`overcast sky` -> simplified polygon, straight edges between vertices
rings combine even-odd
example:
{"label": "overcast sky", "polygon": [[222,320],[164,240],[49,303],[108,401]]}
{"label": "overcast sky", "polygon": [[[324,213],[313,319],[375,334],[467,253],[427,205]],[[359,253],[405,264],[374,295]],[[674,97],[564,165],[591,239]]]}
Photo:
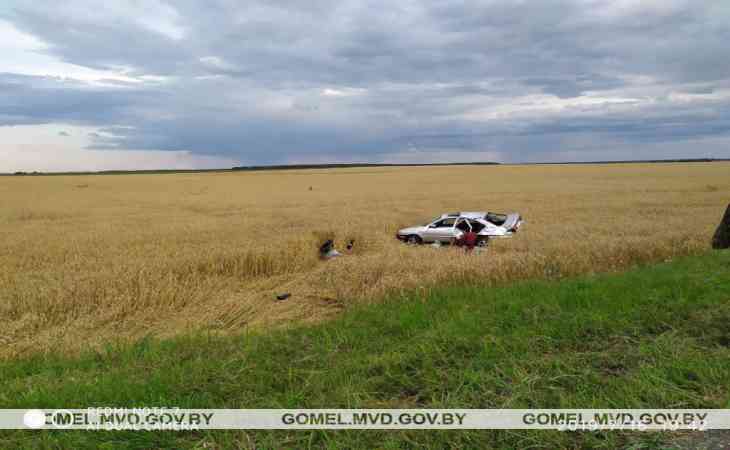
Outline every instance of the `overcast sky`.
{"label": "overcast sky", "polygon": [[0,10],[0,171],[228,167],[235,165],[322,162],[389,162],[614,160],[665,158],[730,157],[730,0],[619,0],[431,1],[265,0],[150,1],[4,0]]}

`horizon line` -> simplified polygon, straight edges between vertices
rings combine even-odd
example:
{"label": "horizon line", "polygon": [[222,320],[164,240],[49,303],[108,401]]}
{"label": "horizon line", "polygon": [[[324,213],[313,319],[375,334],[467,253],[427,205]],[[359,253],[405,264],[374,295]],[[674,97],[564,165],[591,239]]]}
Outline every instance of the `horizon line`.
{"label": "horizon line", "polygon": [[0,176],[33,176],[56,175],[106,175],[139,174],[195,173],[218,172],[297,170],[373,167],[413,167],[456,166],[501,165],[509,166],[516,165],[549,165],[614,164],[651,163],[685,163],[708,162],[729,162],[730,158],[673,158],[671,159],[616,160],[576,161],[534,162],[518,162],[506,163],[490,161],[461,162],[421,163],[369,163],[365,162],[353,163],[320,163],[237,166],[225,168],[193,169],[112,169],[96,171],[60,171],[56,172],[30,171],[0,172]]}

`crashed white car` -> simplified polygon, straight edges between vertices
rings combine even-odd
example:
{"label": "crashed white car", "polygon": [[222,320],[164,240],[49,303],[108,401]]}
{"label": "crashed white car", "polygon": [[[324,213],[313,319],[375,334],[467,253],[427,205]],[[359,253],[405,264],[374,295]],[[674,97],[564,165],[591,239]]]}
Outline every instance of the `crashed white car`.
{"label": "crashed white car", "polygon": [[518,213],[503,214],[488,212],[459,212],[457,213],[444,214],[432,222],[425,225],[409,227],[399,230],[396,235],[398,239],[411,244],[438,242],[443,243],[453,243],[461,239],[465,232],[472,231],[477,234],[477,246],[486,246],[490,238],[497,237],[509,237],[518,231],[522,223],[522,218]]}

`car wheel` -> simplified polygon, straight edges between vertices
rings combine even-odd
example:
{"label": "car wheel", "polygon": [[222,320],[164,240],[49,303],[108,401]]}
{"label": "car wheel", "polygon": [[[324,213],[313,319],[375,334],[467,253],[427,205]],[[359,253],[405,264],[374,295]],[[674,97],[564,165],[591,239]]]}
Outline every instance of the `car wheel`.
{"label": "car wheel", "polygon": [[488,246],[489,241],[489,237],[482,237],[477,240],[476,245],[483,248]]}
{"label": "car wheel", "polygon": [[421,238],[417,235],[409,235],[407,239],[407,243],[411,245],[414,245],[419,244],[422,242]]}

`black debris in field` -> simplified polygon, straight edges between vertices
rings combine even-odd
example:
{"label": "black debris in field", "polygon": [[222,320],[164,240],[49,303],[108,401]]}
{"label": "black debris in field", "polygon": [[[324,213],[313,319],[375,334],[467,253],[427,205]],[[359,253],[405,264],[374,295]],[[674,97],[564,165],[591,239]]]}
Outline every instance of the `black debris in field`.
{"label": "black debris in field", "polygon": [[324,256],[326,254],[333,249],[334,244],[333,240],[329,239],[328,239],[321,245],[319,250],[320,254]]}
{"label": "black debris in field", "polygon": [[283,293],[276,296],[277,300],[284,300],[288,299],[291,295],[290,293]]}
{"label": "black debris in field", "polygon": [[713,237],[712,244],[713,249],[726,249],[730,248],[730,204],[729,204],[721,221]]}
{"label": "black debris in field", "polygon": [[329,239],[323,243],[320,247],[319,252],[320,258],[324,260],[328,260],[343,255],[334,248],[334,244],[333,240]]}

